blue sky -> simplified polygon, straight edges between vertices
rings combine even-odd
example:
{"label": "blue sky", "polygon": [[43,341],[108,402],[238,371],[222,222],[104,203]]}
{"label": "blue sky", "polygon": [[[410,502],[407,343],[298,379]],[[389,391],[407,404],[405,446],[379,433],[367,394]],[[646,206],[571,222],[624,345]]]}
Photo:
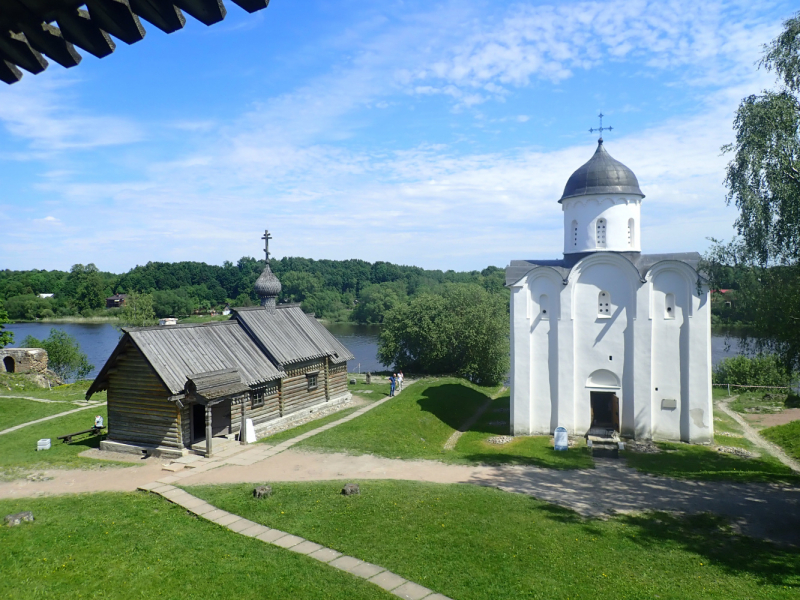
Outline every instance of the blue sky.
{"label": "blue sky", "polygon": [[795,8],[790,2],[643,1],[607,2],[328,2],[273,0],[268,8],[251,16],[229,1],[226,20],[209,28],[188,17],[185,29],[168,36],[144,21],[146,39],[130,47],[119,41],[115,53],[101,61],[84,52],[81,65],[68,71],[53,63],[44,73],[0,89],[0,269],[67,269],[71,264],[95,262],[101,269],[119,272],[149,261],[197,260],[217,264],[246,255],[259,256],[261,231],[271,229],[275,256],[379,260],[432,268],[465,270],[505,265],[513,258],[559,258],[562,246],[562,212],[557,201],[570,174],[593,155],[597,137],[587,132],[601,110],[614,130],[605,136],[607,151],[634,170],[644,191],[642,245],[645,252],[706,250],[709,237],[730,239],[736,211],[724,205],[724,158],[719,148],[732,139],[731,123],[740,98],[772,85],[775,78],[755,67],[763,44],[771,40]]}

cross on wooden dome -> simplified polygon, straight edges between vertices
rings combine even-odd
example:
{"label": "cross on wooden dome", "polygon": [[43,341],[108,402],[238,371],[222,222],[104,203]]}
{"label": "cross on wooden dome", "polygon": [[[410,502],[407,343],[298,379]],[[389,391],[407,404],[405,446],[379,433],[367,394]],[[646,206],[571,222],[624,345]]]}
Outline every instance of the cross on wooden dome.
{"label": "cross on wooden dome", "polygon": [[269,240],[273,238],[272,237],[268,230],[265,230],[264,234],[261,239],[265,240],[265,246],[264,250],[266,255],[267,264],[269,262],[269,258],[270,254],[268,248]]}

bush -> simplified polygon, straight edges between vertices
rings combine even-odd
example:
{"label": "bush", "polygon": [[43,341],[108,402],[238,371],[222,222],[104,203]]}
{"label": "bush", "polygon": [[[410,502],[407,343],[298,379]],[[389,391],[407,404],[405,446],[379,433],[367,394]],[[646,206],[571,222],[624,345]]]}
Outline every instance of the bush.
{"label": "bush", "polygon": [[47,339],[41,340],[29,335],[23,340],[23,347],[36,348],[44,348],[48,354],[48,367],[64,380],[77,379],[83,379],[93,370],[94,365],[90,364],[86,355],[82,352],[76,339],[64,331],[52,328]]}
{"label": "bush", "polygon": [[722,384],[760,386],[788,386],[792,379],[792,375],[778,359],[777,355],[769,354],[760,354],[754,357],[749,357],[742,355],[723,359],[714,369],[713,376],[713,383]]}

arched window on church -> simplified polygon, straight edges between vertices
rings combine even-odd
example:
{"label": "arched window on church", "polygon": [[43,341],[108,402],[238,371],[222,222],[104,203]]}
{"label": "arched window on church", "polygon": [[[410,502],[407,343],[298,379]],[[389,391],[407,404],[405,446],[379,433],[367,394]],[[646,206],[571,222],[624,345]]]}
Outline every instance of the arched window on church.
{"label": "arched window on church", "polygon": [[609,292],[605,291],[601,291],[598,295],[598,317],[611,317],[611,300]]}
{"label": "arched window on church", "polygon": [[578,245],[578,224],[576,220],[573,220],[572,223],[571,232],[572,230],[572,235],[573,247],[577,247]]}
{"label": "arched window on church", "polygon": [[635,233],[634,228],[634,219],[632,218],[628,220],[628,230],[627,235],[628,243],[628,247],[634,247],[634,237]]}
{"label": "arched window on church", "polygon": [[606,220],[603,218],[599,218],[596,223],[596,246],[599,248],[606,248]]}
{"label": "arched window on church", "polygon": [[546,294],[542,294],[539,298],[540,316],[541,320],[549,320],[550,315],[549,304],[548,296]]}
{"label": "arched window on church", "polygon": [[664,319],[675,319],[675,297],[673,293],[667,293],[665,297],[665,310]]}

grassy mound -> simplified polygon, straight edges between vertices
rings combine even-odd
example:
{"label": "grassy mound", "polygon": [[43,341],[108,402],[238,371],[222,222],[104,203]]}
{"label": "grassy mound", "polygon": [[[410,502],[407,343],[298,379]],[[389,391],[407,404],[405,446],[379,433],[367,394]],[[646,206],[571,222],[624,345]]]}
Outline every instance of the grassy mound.
{"label": "grassy mound", "polygon": [[800,461],[800,420],[795,420],[785,424],[764,429],[760,432],[764,437],[782,448],[786,454],[795,459]]}

